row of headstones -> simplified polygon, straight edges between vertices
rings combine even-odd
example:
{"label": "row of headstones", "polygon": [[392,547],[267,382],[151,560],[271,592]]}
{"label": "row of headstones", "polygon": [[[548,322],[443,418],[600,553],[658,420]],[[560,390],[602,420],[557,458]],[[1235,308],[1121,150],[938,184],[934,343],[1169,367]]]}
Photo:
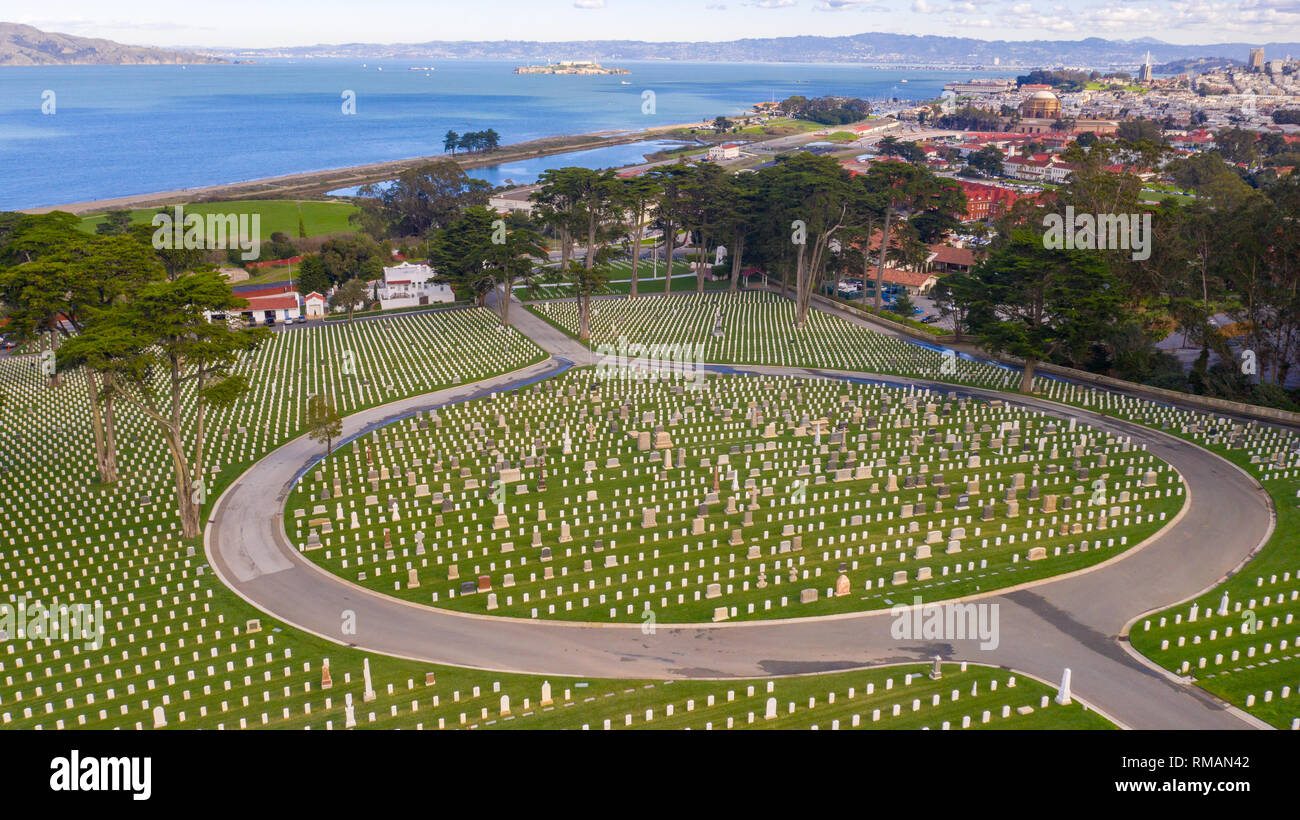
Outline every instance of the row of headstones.
{"label": "row of headstones", "polygon": [[[229,655],[242,659],[244,668],[251,670],[261,663],[270,664],[274,663],[272,653],[265,652],[262,660],[258,662],[254,655],[257,650],[256,641],[250,640],[244,649],[233,643],[228,646]],[[177,687],[179,670],[191,664],[197,665],[185,674],[185,681],[194,681],[202,661],[198,652],[193,651],[189,662],[173,655],[172,664],[178,671],[166,676],[166,688]],[[122,666],[114,668],[114,680],[125,686],[128,698],[136,693],[136,684],[131,681],[131,675],[124,674]],[[150,674],[137,662],[132,673],[151,692],[160,686],[153,678],[143,679]],[[87,683],[79,676],[73,683],[73,690],[101,686],[105,683],[103,673],[96,673],[94,684]],[[248,633],[260,632],[260,623],[255,619],[248,622]],[[104,694],[106,700],[113,701],[118,696],[115,687],[109,687]],[[208,660],[220,658],[218,647],[212,647]],[[106,654],[100,662],[107,668],[115,663]],[[51,701],[45,704],[46,714],[54,713],[55,703]],[[95,701],[94,693],[86,693],[86,705],[93,705]],[[158,673],[162,671],[161,659],[154,661],[153,672]],[[214,666],[208,665],[206,675],[210,678],[217,674]],[[235,661],[231,660],[226,663],[226,672],[235,671]],[[73,699],[67,698],[64,707],[70,710],[74,708]],[[64,692],[61,680],[55,682],[55,692]],[[274,645],[274,635],[267,635],[265,643],[269,646]],[[285,648],[283,656],[286,660],[292,657],[292,649]],[[245,675],[244,686],[252,686],[251,675]],[[43,697],[42,689],[38,686],[35,691],[35,698]],[[141,657],[147,657],[149,648],[141,646]],[[65,664],[64,674],[72,674],[71,664]],[[182,700],[190,700],[189,690],[182,692]],[[170,703],[170,695],[162,694],[164,705]],[[22,701],[22,690],[16,690],[16,701]],[[159,648],[159,652],[166,653],[167,647],[164,641]],[[52,670],[46,667],[46,678],[53,677]],[[264,672],[264,680],[270,681],[270,670]],[[6,679],[6,686],[14,686],[12,677]],[[211,694],[210,687],[205,685],[203,695]],[[30,719],[30,707],[24,711],[24,717]],[[220,640],[221,630],[216,630],[215,640]],[[87,659],[85,669],[91,669],[91,660]],[[291,671],[285,666],[284,674],[287,678]],[[224,688],[229,691],[232,685],[227,681]],[[121,714],[125,715],[127,707],[123,704]],[[196,637],[202,645],[202,632]],[[240,630],[235,626],[234,632],[237,636]],[[30,671],[26,681],[32,682]],[[180,647],[184,647],[184,640],[180,639]],[[123,651],[122,661],[128,657]],[[144,701],[144,708],[148,708],[148,701]]]}
{"label": "row of headstones", "polygon": [[[727,308],[727,325],[742,329],[739,333],[727,334],[729,338],[773,348],[778,344],[799,343],[810,335],[828,336],[818,342],[829,342],[836,347],[861,354],[864,339],[875,352],[919,358],[934,352],[909,345],[817,311],[810,313],[808,330],[795,334],[788,329],[794,313],[792,303],[775,294],[744,293],[734,296],[709,294],[656,297],[652,302],[634,303],[622,300],[601,304],[606,316],[593,315],[594,331],[603,337],[612,331],[611,325],[628,328],[632,337],[643,338],[652,326],[657,332],[654,336],[692,336],[703,340],[713,327],[716,314],[723,306]],[[542,312],[571,324],[575,330],[577,314],[575,305],[553,304],[538,306]]]}

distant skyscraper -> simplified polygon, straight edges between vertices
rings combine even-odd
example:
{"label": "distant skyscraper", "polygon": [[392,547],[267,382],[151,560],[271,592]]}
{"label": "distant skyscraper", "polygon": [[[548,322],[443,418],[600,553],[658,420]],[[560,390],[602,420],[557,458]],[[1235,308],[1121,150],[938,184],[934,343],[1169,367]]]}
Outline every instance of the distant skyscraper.
{"label": "distant skyscraper", "polygon": [[1252,71],[1261,72],[1264,70],[1264,49],[1262,48],[1254,48],[1250,49],[1249,67]]}
{"label": "distant skyscraper", "polygon": [[1148,50],[1144,63],[1140,68],[1138,78],[1139,82],[1152,82],[1152,69],[1150,52]]}

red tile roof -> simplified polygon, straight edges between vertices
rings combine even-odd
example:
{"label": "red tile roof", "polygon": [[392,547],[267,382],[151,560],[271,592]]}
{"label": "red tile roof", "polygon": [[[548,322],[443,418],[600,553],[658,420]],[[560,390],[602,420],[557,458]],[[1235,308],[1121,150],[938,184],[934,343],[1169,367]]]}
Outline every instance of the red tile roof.
{"label": "red tile roof", "polygon": [[944,245],[930,245],[929,249],[935,254],[934,262],[944,264],[967,266],[968,267],[974,264],[974,252],[968,248],[960,248]]}
{"label": "red tile roof", "polygon": [[281,294],[246,297],[242,297],[247,299],[249,304],[242,310],[246,311],[292,309],[299,307],[297,293],[285,293]]}
{"label": "red tile roof", "polygon": [[913,287],[922,287],[930,280],[936,278],[933,273],[898,270],[887,267],[884,270],[883,281]]}

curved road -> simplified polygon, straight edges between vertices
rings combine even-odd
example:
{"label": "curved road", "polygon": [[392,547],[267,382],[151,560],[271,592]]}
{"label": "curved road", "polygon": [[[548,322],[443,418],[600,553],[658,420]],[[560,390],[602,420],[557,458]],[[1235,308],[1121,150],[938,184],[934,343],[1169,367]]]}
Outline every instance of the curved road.
{"label": "curved road", "polygon": [[[580,624],[471,615],[409,603],[371,592],[320,569],[298,553],[285,536],[281,513],[294,480],[320,458],[320,447],[304,436],[275,450],[243,474],[216,502],[204,534],[207,556],[221,580],[257,608],[289,624],[332,641],[379,653],[457,666],[548,675],[641,678],[765,676],[835,670],[934,657],[1006,666],[1049,680],[1059,680],[1063,667],[1072,668],[1074,692],[1097,708],[1130,728],[1227,729],[1263,725],[1193,686],[1183,684],[1126,651],[1118,638],[1134,615],[1183,600],[1216,583],[1262,545],[1272,532],[1274,517],[1269,497],[1249,475],[1209,452],[1149,428],[1029,397],[936,384],[935,388],[983,398],[999,398],[1132,437],[1181,473],[1190,496],[1182,514],[1151,540],[1087,571],[978,597],[1000,607],[1000,642],[996,649],[981,650],[976,640],[953,642],[897,641],[891,637],[888,611],[790,620],[676,626],[660,624],[653,635],[643,634],[640,624]],[[503,376],[360,412],[344,420],[346,438],[417,411],[474,398],[549,376],[590,360],[590,352],[526,310],[511,310],[515,326],[554,355],[551,360]],[[838,378],[853,377],[906,385],[919,380],[777,367],[717,367],[719,371]],[[355,612],[356,635],[341,635],[344,611]]]}

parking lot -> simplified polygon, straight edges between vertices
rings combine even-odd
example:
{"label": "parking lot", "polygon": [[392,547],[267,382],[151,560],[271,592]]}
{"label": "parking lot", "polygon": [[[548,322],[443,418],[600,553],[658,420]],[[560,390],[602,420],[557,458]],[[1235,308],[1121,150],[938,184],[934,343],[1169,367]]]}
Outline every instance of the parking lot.
{"label": "parking lot", "polygon": [[[910,318],[950,330],[952,329],[952,318],[940,316],[934,301],[929,296],[909,296],[914,306],[914,312]],[[839,297],[847,300],[859,301],[863,299],[862,280],[851,278],[840,281]],[[884,304],[886,308],[892,305],[897,294],[897,287],[886,286],[884,290]],[[865,301],[870,305],[874,304],[874,289],[869,282]]]}

